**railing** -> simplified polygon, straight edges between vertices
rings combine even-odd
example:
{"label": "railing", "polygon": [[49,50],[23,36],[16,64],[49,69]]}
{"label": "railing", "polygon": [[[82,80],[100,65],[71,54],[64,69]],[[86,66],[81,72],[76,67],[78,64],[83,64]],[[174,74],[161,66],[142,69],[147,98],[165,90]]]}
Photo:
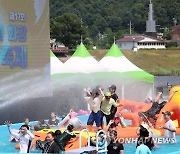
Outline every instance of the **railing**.
{"label": "railing", "polygon": [[50,47],[51,50],[56,53],[61,53],[62,52],[67,53],[68,52],[68,48],[66,47],[55,47],[57,48],[53,47]]}
{"label": "railing", "polygon": [[82,129],[84,130],[81,130],[80,134],[80,138],[79,142],[80,140],[79,147],[80,149],[82,146],[81,147],[82,143],[82,133],[85,132],[88,134],[88,146],[90,146],[90,135],[88,130],[87,129]]}

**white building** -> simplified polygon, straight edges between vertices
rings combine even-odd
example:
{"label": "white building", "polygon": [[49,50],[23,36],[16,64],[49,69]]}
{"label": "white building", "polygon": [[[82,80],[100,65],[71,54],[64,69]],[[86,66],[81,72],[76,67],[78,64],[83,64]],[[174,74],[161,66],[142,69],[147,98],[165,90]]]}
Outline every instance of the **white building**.
{"label": "white building", "polygon": [[167,48],[165,46],[165,41],[160,39],[158,39],[154,37],[149,36],[140,34],[136,34],[134,35],[125,35],[124,38],[122,38],[118,40],[116,40],[116,43],[120,49],[125,50],[134,50],[134,48],[141,49],[163,49]]}

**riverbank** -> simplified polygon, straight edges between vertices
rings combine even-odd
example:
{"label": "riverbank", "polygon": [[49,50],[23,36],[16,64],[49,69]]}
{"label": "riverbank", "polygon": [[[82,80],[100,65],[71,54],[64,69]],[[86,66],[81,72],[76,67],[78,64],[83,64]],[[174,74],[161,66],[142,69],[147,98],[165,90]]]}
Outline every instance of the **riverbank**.
{"label": "riverbank", "polygon": [[[180,75],[180,50],[140,50],[136,53],[131,52],[133,51],[122,51],[125,56],[134,64],[140,68],[154,75],[159,76],[159,75],[163,76],[176,75],[174,76]],[[99,61],[102,57],[103,58],[107,51],[108,50],[92,50],[88,51]]]}

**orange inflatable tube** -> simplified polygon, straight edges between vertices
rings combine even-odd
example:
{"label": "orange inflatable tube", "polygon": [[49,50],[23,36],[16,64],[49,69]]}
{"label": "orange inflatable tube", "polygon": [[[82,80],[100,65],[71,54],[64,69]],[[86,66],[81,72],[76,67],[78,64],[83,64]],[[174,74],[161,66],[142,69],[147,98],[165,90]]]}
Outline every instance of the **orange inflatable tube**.
{"label": "orange inflatable tube", "polygon": [[[71,139],[67,144],[65,147],[65,151],[76,149],[80,147],[79,145],[80,141],[79,142],[80,138],[78,137]],[[43,132],[34,132],[33,135],[34,133],[34,138],[32,142],[32,145],[35,144],[36,141],[39,140],[44,141],[47,135],[47,133]],[[82,144],[81,146],[83,147],[87,145],[87,140],[86,138],[82,136]],[[20,145],[18,143],[16,146],[15,144],[15,149],[20,149]]]}
{"label": "orange inflatable tube", "polygon": [[[32,141],[31,145],[34,145],[37,140],[39,140],[44,141],[47,135],[45,132],[35,132],[33,133],[34,135],[34,139]],[[20,145],[18,144],[16,144],[15,147],[15,149],[20,149]]]}
{"label": "orange inflatable tube", "polygon": [[[138,127],[141,122],[141,119],[139,117],[138,112],[143,112],[148,110],[152,105],[153,104],[149,104],[142,102],[137,102],[129,100],[121,100],[117,102],[121,104],[124,106],[118,107],[117,112],[118,114],[120,111],[122,115],[124,119],[132,120],[132,126],[134,127]],[[123,109],[125,109],[129,111],[130,112],[121,112]]]}
{"label": "orange inflatable tube", "polygon": [[137,127],[128,127],[124,128],[120,127],[117,127],[116,130],[118,132],[117,136],[118,134],[118,138],[137,138],[138,136],[137,137],[136,130],[139,128]]}
{"label": "orange inflatable tube", "polygon": [[119,112],[123,110],[121,109],[126,109],[130,112],[135,113],[133,112],[138,112],[143,111],[141,112],[148,110],[152,105],[153,104],[148,104],[143,102],[139,102],[128,100],[119,100],[118,103],[124,105],[120,107],[118,107],[117,112]]}

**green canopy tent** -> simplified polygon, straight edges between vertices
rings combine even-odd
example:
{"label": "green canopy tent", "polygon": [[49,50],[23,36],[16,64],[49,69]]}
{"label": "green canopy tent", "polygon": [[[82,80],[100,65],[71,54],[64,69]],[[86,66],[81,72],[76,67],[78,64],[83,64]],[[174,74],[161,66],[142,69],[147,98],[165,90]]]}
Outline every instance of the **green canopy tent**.
{"label": "green canopy tent", "polygon": [[154,81],[154,76],[150,74],[139,68],[128,60],[123,54],[116,44],[114,43],[110,49],[107,53],[99,62],[100,64],[106,68],[107,72],[113,72],[117,74],[119,74],[125,77],[132,77],[146,82],[153,83]]}
{"label": "green canopy tent", "polygon": [[114,43],[110,49],[107,53],[99,62],[99,64],[106,68],[106,72],[103,76],[101,72],[100,74],[99,72],[99,78],[103,78],[101,77],[104,76],[105,78],[108,82],[112,81],[112,83],[119,85],[120,89],[121,89],[119,93],[121,93],[122,98],[126,98],[140,100],[145,99],[146,96],[153,95],[153,90],[154,76],[150,74],[139,68],[128,60],[123,54],[116,44]]}

